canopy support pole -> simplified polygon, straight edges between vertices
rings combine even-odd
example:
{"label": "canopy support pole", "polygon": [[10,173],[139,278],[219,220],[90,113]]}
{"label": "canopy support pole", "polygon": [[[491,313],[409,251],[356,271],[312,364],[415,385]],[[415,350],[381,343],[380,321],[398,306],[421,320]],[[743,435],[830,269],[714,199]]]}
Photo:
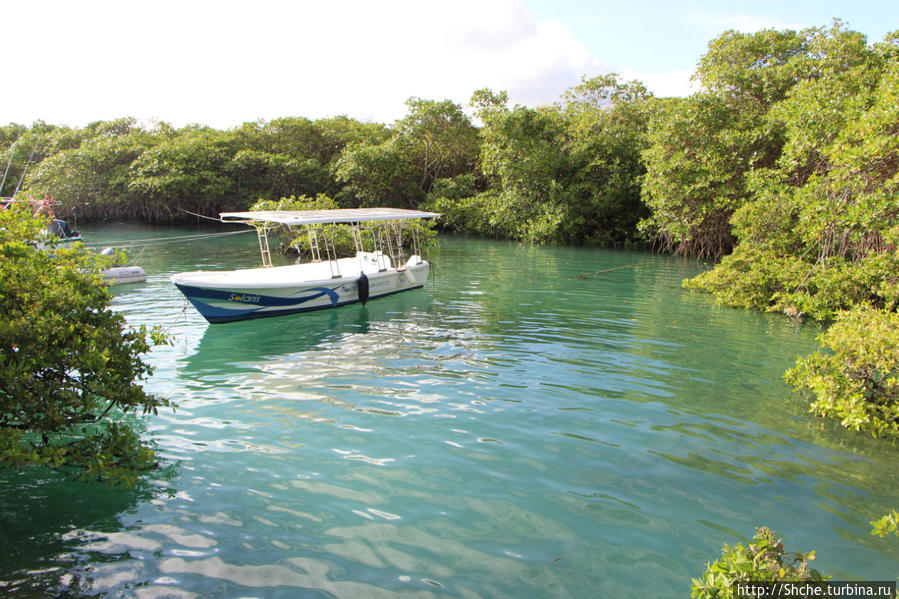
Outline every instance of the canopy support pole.
{"label": "canopy support pole", "polygon": [[267,233],[268,228],[267,224],[259,225],[255,225],[255,227],[257,232],[263,268],[267,268],[272,266],[271,257]]}

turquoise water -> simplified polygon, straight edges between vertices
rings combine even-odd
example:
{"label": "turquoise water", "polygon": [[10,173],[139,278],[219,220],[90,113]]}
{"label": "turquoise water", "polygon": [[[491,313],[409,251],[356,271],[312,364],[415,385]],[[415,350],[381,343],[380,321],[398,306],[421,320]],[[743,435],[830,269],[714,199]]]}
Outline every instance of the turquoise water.
{"label": "turquoise water", "polygon": [[[816,566],[840,579],[890,580],[899,575],[899,542],[870,537],[868,521],[899,505],[895,477],[897,448],[808,417],[803,399],[793,396],[780,378],[797,356],[814,350],[815,327],[798,327],[787,318],[719,308],[707,296],[681,290],[679,281],[705,268],[694,262],[639,252],[533,246],[444,236],[428,254],[436,266],[425,288],[334,310],[222,325],[208,325],[167,280],[182,270],[255,265],[258,258],[252,234],[155,246],[132,252],[150,275],[147,283],[117,288],[114,305],[133,324],[164,325],[176,340],[149,356],[157,370],[147,387],[176,401],[178,408],[145,421],[146,437],[155,440],[166,465],[135,490],[66,481],[47,473],[3,473],[0,494],[0,593],[39,597],[51,592],[118,597],[682,597],[724,544],[747,539],[760,524],[775,528],[791,551],[817,550]],[[96,227],[83,232],[94,242],[182,235],[184,230]]]}

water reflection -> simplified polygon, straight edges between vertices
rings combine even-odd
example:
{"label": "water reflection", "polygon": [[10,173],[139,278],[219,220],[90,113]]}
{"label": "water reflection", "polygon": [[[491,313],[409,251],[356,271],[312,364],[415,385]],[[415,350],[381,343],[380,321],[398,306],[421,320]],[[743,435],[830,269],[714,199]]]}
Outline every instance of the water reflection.
{"label": "water reflection", "polygon": [[48,595],[70,597],[94,596],[98,590],[112,588],[124,581],[141,579],[132,552],[156,552],[163,546],[159,542],[123,528],[122,515],[133,512],[139,504],[167,494],[165,480],[177,476],[177,468],[167,467],[132,488],[111,488],[103,484],[85,484],[70,475],[42,469],[34,469],[19,473],[7,471],[0,474],[0,528],[3,532],[3,558],[0,562],[0,595],[12,597],[43,597]]}
{"label": "water reflection", "polygon": [[344,339],[366,335],[374,327],[378,329],[395,326],[391,321],[406,320],[408,312],[427,310],[428,294],[419,289],[384,298],[378,298],[365,305],[350,305],[335,309],[317,311],[281,317],[238,322],[206,327],[195,349],[183,364],[182,373],[188,378],[198,375],[230,375],[232,366],[264,364],[268,361],[278,361],[289,355],[296,355],[327,347]]}

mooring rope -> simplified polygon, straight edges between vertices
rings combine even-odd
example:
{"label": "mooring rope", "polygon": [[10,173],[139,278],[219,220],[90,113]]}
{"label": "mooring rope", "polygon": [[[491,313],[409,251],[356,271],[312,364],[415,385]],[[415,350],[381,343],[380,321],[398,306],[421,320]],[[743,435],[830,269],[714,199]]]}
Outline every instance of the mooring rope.
{"label": "mooring rope", "polygon": [[226,222],[219,218],[211,217],[201,214],[186,210],[187,209],[180,208],[179,210],[185,213],[196,217],[199,219],[201,218],[207,220],[217,222]]}

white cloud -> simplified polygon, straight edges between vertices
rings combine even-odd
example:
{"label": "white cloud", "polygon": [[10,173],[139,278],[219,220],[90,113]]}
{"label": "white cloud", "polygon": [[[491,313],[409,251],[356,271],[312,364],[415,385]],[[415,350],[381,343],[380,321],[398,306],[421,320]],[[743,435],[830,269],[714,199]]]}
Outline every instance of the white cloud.
{"label": "white cloud", "polygon": [[752,33],[767,29],[786,30],[784,29],[802,30],[806,25],[788,23],[770,15],[760,14],[716,12],[692,12],[684,15],[683,22],[687,24],[697,26],[720,33],[730,29],[746,33]]}
{"label": "white cloud", "polygon": [[643,73],[627,70],[622,73],[622,77],[627,80],[639,80],[657,97],[667,97],[674,96],[685,97],[700,90],[700,85],[691,81],[693,69],[678,69],[665,72]]}
{"label": "white cloud", "polygon": [[548,104],[583,76],[603,72],[602,66],[564,24],[540,20],[519,0],[488,2],[462,0],[451,3],[346,0],[331,2],[258,0],[251,5],[231,0],[128,2],[114,1],[58,2],[38,1],[17,3],[4,9],[9,23],[42,23],[32,38],[23,27],[11,27],[4,35],[5,47],[28,49],[28,60],[7,61],[7,73],[17,84],[17,91],[0,105],[0,122],[37,120],[74,125],[126,115],[169,121],[176,125],[197,122],[223,128],[251,120],[293,115],[314,118],[343,114],[387,123],[404,115],[408,96],[453,100],[465,105],[474,90],[484,87],[508,90],[512,103]]}

